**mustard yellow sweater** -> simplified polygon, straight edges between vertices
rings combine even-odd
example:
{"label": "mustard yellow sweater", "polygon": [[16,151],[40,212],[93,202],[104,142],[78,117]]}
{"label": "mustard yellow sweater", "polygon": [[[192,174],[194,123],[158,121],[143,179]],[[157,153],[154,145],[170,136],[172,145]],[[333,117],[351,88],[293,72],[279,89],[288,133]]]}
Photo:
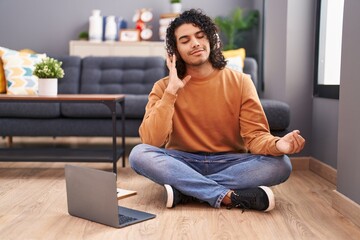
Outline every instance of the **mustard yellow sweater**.
{"label": "mustard yellow sweater", "polygon": [[142,142],[150,145],[191,152],[250,152],[255,154],[278,155],[283,154],[275,148],[275,142],[280,138],[270,135],[268,123],[252,81],[248,75],[226,68],[222,70],[216,70],[205,79],[192,78],[175,96],[165,91],[169,80],[168,76],[155,83],[149,97],[145,115],[139,131]]}

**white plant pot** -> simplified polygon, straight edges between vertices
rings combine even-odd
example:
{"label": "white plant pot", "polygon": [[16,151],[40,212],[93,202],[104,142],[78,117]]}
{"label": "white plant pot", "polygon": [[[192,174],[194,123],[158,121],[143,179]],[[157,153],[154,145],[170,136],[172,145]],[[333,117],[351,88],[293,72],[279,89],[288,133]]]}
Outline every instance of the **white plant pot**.
{"label": "white plant pot", "polygon": [[182,4],[180,3],[172,3],[171,5],[171,9],[172,13],[181,13],[182,8]]}
{"label": "white plant pot", "polygon": [[41,96],[56,96],[58,91],[58,79],[56,78],[39,78],[38,81],[38,95]]}

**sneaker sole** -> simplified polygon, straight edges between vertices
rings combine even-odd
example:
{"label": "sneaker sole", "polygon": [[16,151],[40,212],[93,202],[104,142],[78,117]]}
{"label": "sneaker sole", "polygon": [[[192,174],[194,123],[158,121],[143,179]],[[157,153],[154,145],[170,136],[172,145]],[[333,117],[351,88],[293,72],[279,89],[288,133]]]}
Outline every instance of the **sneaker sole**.
{"label": "sneaker sole", "polygon": [[262,189],[263,190],[264,190],[268,197],[269,203],[269,204],[268,208],[263,211],[266,212],[273,210],[271,209],[274,209],[275,205],[275,200],[274,195],[272,191],[269,187],[264,186],[260,186],[258,187]]}
{"label": "sneaker sole", "polygon": [[173,190],[171,186],[167,184],[164,185],[166,192],[167,196],[166,197],[166,206],[167,208],[171,208],[173,207],[174,199],[174,194]]}

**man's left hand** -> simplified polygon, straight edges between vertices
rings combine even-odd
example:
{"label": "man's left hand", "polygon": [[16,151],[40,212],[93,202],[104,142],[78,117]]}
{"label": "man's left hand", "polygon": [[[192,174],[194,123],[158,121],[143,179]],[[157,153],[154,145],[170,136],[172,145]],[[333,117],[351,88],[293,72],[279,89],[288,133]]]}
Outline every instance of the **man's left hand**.
{"label": "man's left hand", "polygon": [[295,130],[287,134],[276,142],[276,147],[277,149],[285,154],[291,154],[300,152],[304,147],[305,143],[305,139],[300,135],[300,131],[299,130]]}

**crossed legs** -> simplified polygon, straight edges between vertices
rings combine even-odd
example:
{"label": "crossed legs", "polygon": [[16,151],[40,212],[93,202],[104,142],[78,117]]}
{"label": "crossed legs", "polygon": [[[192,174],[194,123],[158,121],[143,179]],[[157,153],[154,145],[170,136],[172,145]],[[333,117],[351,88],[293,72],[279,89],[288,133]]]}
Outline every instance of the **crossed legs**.
{"label": "crossed legs", "polygon": [[224,203],[229,200],[225,196],[235,189],[246,189],[261,186],[270,186],[279,184],[287,180],[291,172],[292,167],[289,159],[286,155],[278,157],[260,155],[235,153],[223,154],[201,154],[191,153],[155,147],[145,144],[139,144],[133,148],[130,154],[129,159],[131,167],[139,174],[144,176],[161,185],[169,184],[178,190],[183,194],[208,202],[211,206],[218,208]]}

